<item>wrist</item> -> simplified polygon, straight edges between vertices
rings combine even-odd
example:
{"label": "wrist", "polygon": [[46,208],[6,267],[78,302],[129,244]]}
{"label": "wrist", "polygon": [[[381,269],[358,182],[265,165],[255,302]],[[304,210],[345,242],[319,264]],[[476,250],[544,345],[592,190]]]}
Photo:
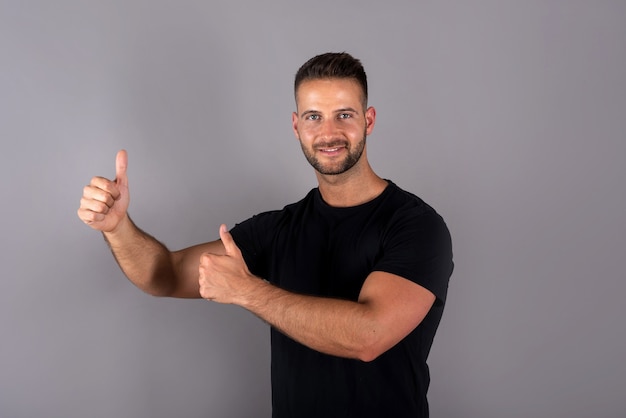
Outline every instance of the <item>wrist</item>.
{"label": "wrist", "polygon": [[236,304],[254,313],[256,313],[266,305],[267,305],[269,300],[273,297],[272,295],[277,288],[265,280],[257,276],[250,275],[249,280],[244,292],[241,292]]}
{"label": "wrist", "polygon": [[134,225],[128,214],[126,212],[118,224],[112,229],[108,231],[102,231],[103,234],[106,240],[110,242],[116,240],[120,237],[126,235],[130,231],[131,231]]}

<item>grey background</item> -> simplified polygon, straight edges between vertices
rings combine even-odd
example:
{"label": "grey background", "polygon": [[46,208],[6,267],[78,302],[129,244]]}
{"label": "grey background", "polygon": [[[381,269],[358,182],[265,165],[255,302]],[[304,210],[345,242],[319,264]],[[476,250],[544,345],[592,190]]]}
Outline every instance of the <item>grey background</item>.
{"label": "grey background", "polygon": [[623,417],[626,413],[626,347],[624,259],[626,255],[626,81],[626,3],[622,1],[280,1],[6,1],[0,1],[0,103],[1,169],[0,417],[269,417],[270,409],[268,326],[243,309],[200,301],[156,299],[135,290],[120,273],[99,234],[82,225],[75,215],[82,189],[93,175],[113,176],[115,151],[125,147],[129,153],[131,213],[138,224],[174,249],[216,238],[219,223],[233,224],[258,212],[283,207],[315,186],[315,178],[290,130],[293,73],[306,59],[322,51],[348,51],[363,60],[371,83],[370,103],[378,109],[377,125],[369,141],[369,157],[377,173],[420,195],[444,216],[453,234],[457,267],[451,282],[447,308],[431,356],[432,385],[429,394],[433,417]]}

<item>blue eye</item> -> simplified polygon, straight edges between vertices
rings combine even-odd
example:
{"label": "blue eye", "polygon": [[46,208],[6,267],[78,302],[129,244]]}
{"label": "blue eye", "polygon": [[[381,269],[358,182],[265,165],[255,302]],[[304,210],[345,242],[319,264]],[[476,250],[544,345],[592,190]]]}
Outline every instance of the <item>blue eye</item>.
{"label": "blue eye", "polygon": [[346,119],[351,118],[352,115],[348,113],[342,113],[338,115],[339,119]]}
{"label": "blue eye", "polygon": [[314,120],[312,121],[318,120],[320,119],[320,115],[315,114],[311,114],[306,117],[307,120]]}

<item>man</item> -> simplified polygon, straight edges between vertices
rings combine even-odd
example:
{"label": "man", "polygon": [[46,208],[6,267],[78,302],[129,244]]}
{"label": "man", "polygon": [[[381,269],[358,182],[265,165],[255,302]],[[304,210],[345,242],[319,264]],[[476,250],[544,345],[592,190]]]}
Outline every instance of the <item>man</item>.
{"label": "man", "polygon": [[292,128],[309,163],[314,167],[319,185],[299,201],[280,210],[259,214],[235,226],[230,232],[221,224],[219,240],[173,252],[134,225],[127,213],[129,201],[126,151],[117,153],[115,181],[95,176],[84,190],[78,215],[84,222],[103,233],[124,273],[139,289],[157,296],[196,298],[242,306],[271,325],[272,363],[272,400],[274,417],[428,417],[426,394],[430,379],[426,360],[441,317],[453,264],[450,236],[443,219],[423,201],[374,173],[367,160],[366,138],[375,127],[376,109],[367,106],[367,79],[361,63],[346,53],[328,53],[312,58],[299,69],[295,81],[296,112],[292,115]]}

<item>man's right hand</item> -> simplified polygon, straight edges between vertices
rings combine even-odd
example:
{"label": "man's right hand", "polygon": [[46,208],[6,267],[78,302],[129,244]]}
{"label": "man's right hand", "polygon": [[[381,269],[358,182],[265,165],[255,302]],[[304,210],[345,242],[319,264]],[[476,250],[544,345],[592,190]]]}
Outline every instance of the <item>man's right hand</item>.
{"label": "man's right hand", "polygon": [[112,181],[105,178],[96,176],[92,178],[90,183],[84,188],[78,211],[78,217],[85,223],[94,229],[104,232],[113,232],[119,226],[121,222],[126,216],[130,200],[127,173],[127,165],[128,159],[126,150],[121,150],[117,153],[116,160],[116,178]]}

